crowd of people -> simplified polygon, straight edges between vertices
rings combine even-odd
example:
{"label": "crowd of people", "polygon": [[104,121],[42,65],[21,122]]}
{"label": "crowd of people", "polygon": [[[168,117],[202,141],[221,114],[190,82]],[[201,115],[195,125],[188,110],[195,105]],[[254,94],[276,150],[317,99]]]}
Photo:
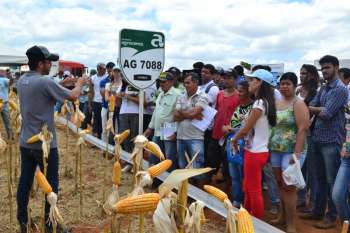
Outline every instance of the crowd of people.
{"label": "crowd of people", "polygon": [[[273,76],[270,67],[265,65],[257,65],[248,70],[239,65],[227,70],[200,62],[193,63],[193,69],[180,71],[177,67],[172,67],[161,73],[156,83],[144,91],[144,135],[159,145],[167,158],[172,160],[173,164],[170,171],[179,168],[185,168],[188,162],[186,153],[190,159],[196,155],[193,168],[211,167],[215,169],[209,174],[197,176],[192,182],[199,187],[222,180],[232,187],[231,200],[235,207],[243,205],[254,217],[264,219],[263,188],[267,189],[270,211],[275,217],[270,223],[276,225],[286,225],[286,231],[290,233],[296,232],[295,221],[298,208],[300,219],[318,220],[314,226],[323,229],[335,228],[337,215],[342,220],[350,220],[350,208],[348,202],[350,163],[350,142],[346,142],[346,119],[350,94],[348,87],[350,80],[350,68],[340,68],[338,59],[328,54],[319,60],[320,73],[314,65],[308,64],[301,65],[299,77],[294,72],[287,72],[278,77]],[[60,112],[64,99],[72,100],[79,98],[80,104],[79,108],[86,116],[81,128],[87,128],[90,123],[93,127],[93,134],[100,139],[113,143],[113,135],[106,129],[107,121],[111,116],[108,112],[111,96],[116,97],[113,119],[115,133],[130,129],[130,140],[138,134],[139,108],[139,91],[125,81],[121,71],[113,62],[98,63],[96,72],[90,72],[90,77],[77,78],[71,76],[69,72],[61,72],[56,77],[46,78],[51,81],[42,81],[34,82],[31,76],[47,74],[45,61],[49,62],[59,58],[49,56],[49,52],[40,48],[26,53],[30,61],[35,60],[30,72],[22,76],[17,83],[23,119],[27,121],[21,133],[21,154],[30,157],[37,145],[26,145],[25,140],[39,130],[39,125],[30,128],[31,116],[51,123],[48,127],[54,131],[53,121],[53,110]],[[304,189],[298,189],[294,186],[285,184],[282,172],[295,163],[300,163],[306,184]],[[23,171],[30,177],[31,170],[22,171],[19,187],[22,181],[22,193],[17,196],[19,208],[18,221],[24,224],[27,220],[25,215],[28,190],[23,187],[33,181],[23,179]],[[208,109],[216,109],[216,114],[205,131],[193,122],[203,120]],[[9,82],[5,76],[0,73],[0,97],[6,105]],[[133,147],[132,142],[128,140],[122,145],[125,151],[131,152]],[[157,164],[158,158],[150,154],[148,160],[150,164]],[[10,125],[6,120],[6,106],[1,110],[5,125]],[[57,154],[55,138],[51,148],[56,150],[49,153]],[[48,92],[51,97],[38,105],[40,98],[47,98]],[[52,112],[42,108],[55,105]],[[44,88],[46,92],[40,91],[30,97],[35,91]],[[43,118],[43,111],[51,115]],[[40,59],[34,57],[42,53]]]}

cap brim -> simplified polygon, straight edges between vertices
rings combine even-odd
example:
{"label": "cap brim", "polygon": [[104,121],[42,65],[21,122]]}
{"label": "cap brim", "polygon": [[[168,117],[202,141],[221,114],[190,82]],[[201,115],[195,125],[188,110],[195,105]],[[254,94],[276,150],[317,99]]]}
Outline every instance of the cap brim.
{"label": "cap brim", "polygon": [[275,87],[277,86],[277,83],[271,83],[264,80],[257,76],[255,76],[251,74],[245,74],[244,76],[246,77],[255,78],[263,81],[269,84],[270,86]]}
{"label": "cap brim", "polygon": [[46,59],[50,61],[58,61],[59,59],[59,55],[51,53]]}

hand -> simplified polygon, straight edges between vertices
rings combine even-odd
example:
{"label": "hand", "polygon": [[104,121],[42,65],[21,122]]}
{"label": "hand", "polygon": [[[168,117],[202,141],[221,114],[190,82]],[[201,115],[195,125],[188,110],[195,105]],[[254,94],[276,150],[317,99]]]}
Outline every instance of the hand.
{"label": "hand", "polygon": [[344,145],[343,147],[340,154],[342,158],[346,158],[350,157],[350,154],[346,152],[346,149]]}
{"label": "hand", "polygon": [[238,138],[237,140],[235,137],[231,139],[231,141],[232,147],[236,150],[234,151],[238,151],[238,146],[237,142]]}
{"label": "hand", "polygon": [[174,141],[176,141],[176,134],[173,134],[173,135],[167,138],[167,140]]}
{"label": "hand", "polygon": [[90,79],[87,75],[83,75],[83,77],[79,78],[76,82],[76,86],[80,86],[81,87],[87,84],[90,80]]}
{"label": "hand", "polygon": [[[291,165],[295,163],[293,156],[290,158],[289,164]],[[300,157],[300,153],[294,153],[296,157],[296,158],[299,162]]]}
{"label": "hand", "polygon": [[222,127],[222,131],[225,135],[231,132],[232,131],[232,127],[229,125],[223,125]]}
{"label": "hand", "polygon": [[151,136],[153,133],[153,129],[149,128],[148,127],[144,133],[144,136],[147,138],[151,137]]}
{"label": "hand", "polygon": [[121,92],[120,94],[119,92],[119,97],[124,98],[127,94],[125,92]]}
{"label": "hand", "polygon": [[204,114],[201,113],[197,114],[194,118],[194,119],[201,120],[203,119],[203,115]]}

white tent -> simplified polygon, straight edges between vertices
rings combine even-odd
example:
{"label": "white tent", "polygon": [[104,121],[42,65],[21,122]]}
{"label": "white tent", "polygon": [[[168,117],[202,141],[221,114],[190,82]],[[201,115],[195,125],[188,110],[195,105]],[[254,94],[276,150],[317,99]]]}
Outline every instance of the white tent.
{"label": "white tent", "polygon": [[11,66],[22,65],[26,65],[28,62],[28,60],[25,54],[24,53],[20,53],[11,49],[6,49],[0,48],[0,66]]}

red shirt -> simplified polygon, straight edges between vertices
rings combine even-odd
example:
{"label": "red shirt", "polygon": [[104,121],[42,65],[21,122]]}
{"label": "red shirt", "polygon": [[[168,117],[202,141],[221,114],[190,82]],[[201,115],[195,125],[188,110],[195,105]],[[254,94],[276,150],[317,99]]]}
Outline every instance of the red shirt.
{"label": "red shirt", "polygon": [[212,134],[212,138],[218,140],[219,140],[225,135],[222,131],[222,126],[225,125],[229,124],[231,118],[233,114],[233,113],[239,105],[239,96],[237,90],[233,95],[229,96],[225,96],[223,91],[218,92],[216,107],[217,113],[214,120],[214,124]]}

